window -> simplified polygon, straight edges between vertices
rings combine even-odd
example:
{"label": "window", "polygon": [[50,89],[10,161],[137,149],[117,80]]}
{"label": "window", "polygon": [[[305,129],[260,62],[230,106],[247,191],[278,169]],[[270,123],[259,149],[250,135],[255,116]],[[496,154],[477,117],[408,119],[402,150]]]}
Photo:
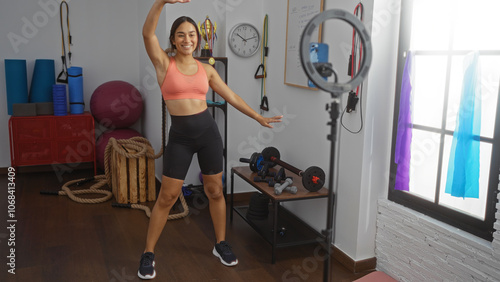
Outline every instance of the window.
{"label": "window", "polygon": [[[499,97],[500,71],[500,38],[496,31],[500,24],[500,18],[497,14],[500,9],[500,0],[459,1],[447,0],[406,0],[402,2],[398,59],[398,74],[396,92],[389,194],[389,199],[483,238],[492,241],[499,178],[500,122]],[[479,198],[468,198],[454,197],[445,192],[450,154],[462,89],[464,58],[473,51],[479,51],[481,78],[481,126],[480,135],[473,137],[480,143]],[[401,85],[406,55],[409,50],[413,53],[414,76],[412,87],[412,132],[409,191],[394,190],[397,166],[394,162],[396,138],[397,134]]]}

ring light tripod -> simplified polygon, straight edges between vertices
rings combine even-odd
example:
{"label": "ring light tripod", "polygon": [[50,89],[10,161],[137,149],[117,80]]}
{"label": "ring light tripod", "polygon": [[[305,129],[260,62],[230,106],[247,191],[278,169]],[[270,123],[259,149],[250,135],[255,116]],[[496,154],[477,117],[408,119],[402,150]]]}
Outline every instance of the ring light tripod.
{"label": "ring light tripod", "polygon": [[[324,263],[324,272],[323,281],[330,282],[330,264],[331,250],[330,246],[333,236],[333,211],[335,199],[333,193],[333,180],[336,142],[337,136],[337,126],[339,114],[339,96],[344,93],[354,89],[361,84],[368,74],[372,58],[372,48],[369,34],[360,20],[346,11],[335,9],[322,12],[311,19],[304,29],[300,41],[300,57],[303,68],[308,78],[319,88],[327,92],[331,93],[333,100],[331,104],[326,106],[329,111],[331,120],[327,123],[331,126],[331,131],[327,139],[331,141],[330,168],[328,189],[327,227],[324,233],[327,244],[327,257]],[[364,51],[361,60],[361,66],[359,72],[349,81],[345,83],[338,83],[336,73],[329,63],[324,64],[320,63],[312,64],[310,58],[309,49],[309,45],[312,33],[320,24],[329,19],[338,19],[346,22],[352,26],[360,37]],[[327,76],[334,74],[335,78],[333,83],[325,80],[320,74]]]}

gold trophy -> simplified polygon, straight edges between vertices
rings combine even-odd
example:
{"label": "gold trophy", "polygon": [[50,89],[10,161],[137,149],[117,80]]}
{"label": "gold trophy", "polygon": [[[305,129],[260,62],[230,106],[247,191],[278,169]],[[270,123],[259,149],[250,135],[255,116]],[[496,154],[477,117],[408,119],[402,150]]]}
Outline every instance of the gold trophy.
{"label": "gold trophy", "polygon": [[214,42],[216,38],[216,33],[217,25],[216,23],[211,21],[208,15],[206,18],[203,23],[198,22],[198,26],[201,36],[205,41],[206,42],[204,46],[201,51],[201,57],[210,57],[211,61],[215,62],[214,61],[212,57],[213,47]]}

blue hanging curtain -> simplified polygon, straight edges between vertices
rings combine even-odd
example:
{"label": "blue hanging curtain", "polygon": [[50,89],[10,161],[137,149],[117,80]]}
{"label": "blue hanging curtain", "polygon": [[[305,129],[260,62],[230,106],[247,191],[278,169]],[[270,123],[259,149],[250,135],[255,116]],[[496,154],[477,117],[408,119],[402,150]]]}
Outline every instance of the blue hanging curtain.
{"label": "blue hanging curtain", "polygon": [[405,65],[403,73],[400,99],[398,125],[395,154],[395,163],[398,165],[396,174],[395,189],[400,190],[409,191],[410,173],[411,147],[412,135],[411,100],[412,86],[411,84],[413,72],[413,54],[409,51],[407,54]]}
{"label": "blue hanging curtain", "polygon": [[475,52],[466,56],[464,60],[464,74],[461,98],[456,126],[453,138],[448,167],[446,187],[444,192],[457,197],[479,198],[479,171],[480,167],[479,162],[480,145],[479,140],[481,124],[481,81],[479,57],[479,53]]}

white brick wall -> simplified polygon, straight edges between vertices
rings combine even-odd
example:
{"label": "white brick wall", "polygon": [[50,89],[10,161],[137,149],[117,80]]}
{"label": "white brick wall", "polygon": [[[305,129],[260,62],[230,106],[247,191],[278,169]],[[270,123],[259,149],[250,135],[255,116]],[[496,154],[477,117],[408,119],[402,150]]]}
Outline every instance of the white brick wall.
{"label": "white brick wall", "polygon": [[497,208],[494,238],[491,243],[467,233],[385,199],[380,199],[378,205],[376,244],[377,269],[385,272],[400,281],[500,281],[500,204],[497,204]]}

